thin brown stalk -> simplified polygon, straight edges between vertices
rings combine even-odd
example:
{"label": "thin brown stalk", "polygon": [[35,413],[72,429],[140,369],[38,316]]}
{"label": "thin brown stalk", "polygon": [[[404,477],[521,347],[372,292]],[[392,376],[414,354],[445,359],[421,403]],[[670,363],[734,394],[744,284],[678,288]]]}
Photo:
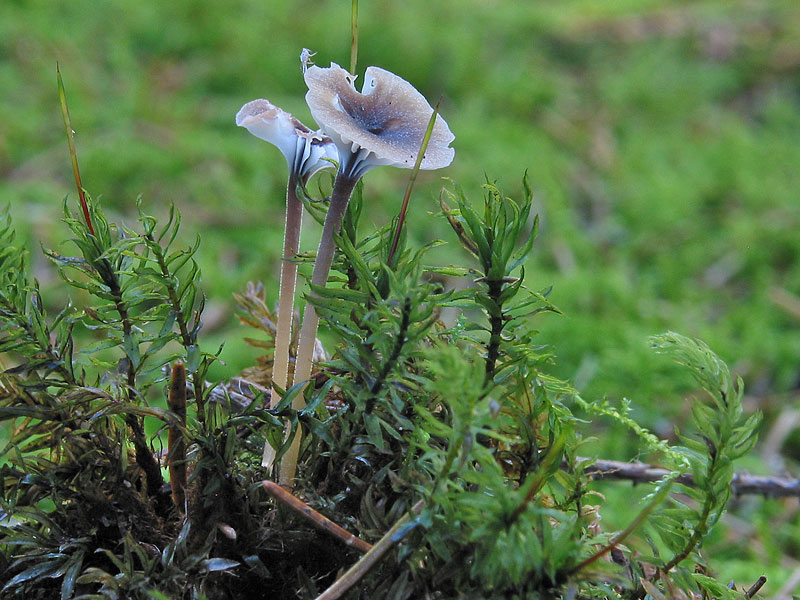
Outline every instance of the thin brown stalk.
{"label": "thin brown stalk", "polygon": [[344,529],[297,498],[274,482],[266,480],[261,483],[269,495],[275,500],[286,506],[321,530],[337,538],[345,544],[358,550],[363,553],[369,552],[373,547],[372,545]]}
{"label": "thin brown stalk", "polygon": [[72,126],[67,103],[65,90],[58,63],[57,64],[57,77],[59,97],[68,143],[74,177],[81,206],[85,221],[89,231],[93,236],[95,234],[82,183],[78,164],[77,155],[74,139],[74,131]]}
{"label": "thin brown stalk", "polygon": [[187,463],[185,431],[187,417],[186,408],[187,393],[186,380],[186,369],[182,362],[178,361],[172,367],[168,401],[168,407],[176,416],[178,422],[169,424],[168,429],[168,448],[167,461],[173,502],[180,512],[184,511],[186,497],[187,479]]}
{"label": "thin brown stalk", "polygon": [[297,264],[293,261],[299,250],[299,244],[301,233],[303,206],[297,195],[297,183],[294,177],[290,176],[287,186],[286,213],[284,236],[283,258],[281,266],[279,299],[272,379],[273,385],[271,394],[270,407],[275,407],[280,400],[280,390],[285,390],[288,386],[291,334],[294,306],[294,298],[297,275]]}
{"label": "thin brown stalk", "polygon": [[[398,540],[395,536],[410,519],[410,514],[404,514],[369,551],[343,575],[321,594],[315,600],[336,600],[341,597],[370,571],[391,548]],[[419,514],[424,506],[424,501],[420,501],[412,507],[412,514]]]}
{"label": "thin brown stalk", "polygon": [[748,599],[753,598],[758,591],[764,586],[767,580],[766,576],[760,576],[756,582],[747,590],[745,594],[745,598]]}

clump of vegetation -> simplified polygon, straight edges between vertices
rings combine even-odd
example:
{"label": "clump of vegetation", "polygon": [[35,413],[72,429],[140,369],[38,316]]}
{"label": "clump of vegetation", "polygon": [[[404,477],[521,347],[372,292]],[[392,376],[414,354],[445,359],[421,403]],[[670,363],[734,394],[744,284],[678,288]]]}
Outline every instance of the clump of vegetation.
{"label": "clump of vegetation", "polygon": [[[625,531],[607,531],[601,522],[602,500],[591,488],[593,460],[580,457],[585,424],[572,411],[593,406],[551,373],[554,347],[536,334],[543,313],[558,313],[546,281],[533,284],[523,268],[535,244],[537,226],[528,179],[521,199],[508,198],[489,180],[477,208],[456,183],[443,187],[440,214],[467,253],[463,265],[430,266],[427,248],[406,247],[401,217],[373,231],[363,231],[364,188],[356,186],[338,231],[328,284],[312,285],[308,301],[333,340],[330,359],[317,362],[311,376],[270,398],[276,327],[260,286],[251,284],[241,295],[242,320],[264,335],[252,343],[269,351],[244,374],[217,385],[208,375],[219,354],[202,349],[203,299],[195,257],[201,246],[179,247],[180,212],[172,208],[164,224],[148,214],[140,201],[137,227],[111,224],[98,203],[83,192],[72,147],[81,211],[79,217],[64,203],[74,254],[44,251],[76,296],[58,314],[49,316],[7,215],[0,226],[0,349],[8,362],[0,375],[0,418],[12,429],[0,465],[0,590],[8,598],[388,598],[589,598],[742,597],[719,581],[700,551],[705,537],[721,517],[730,496],[734,462],[752,448],[759,416],[742,413],[742,385],[707,345],[674,333],[653,337],[653,346],[686,366],[709,397],[693,400],[691,427],[672,445],[654,443],[652,434],[625,416],[600,406],[633,426],[666,470]],[[274,484],[282,458],[297,452],[297,473],[290,491]],[[329,203],[297,188],[321,221]],[[471,277],[473,285],[459,292],[442,283],[449,276]],[[275,453],[270,469],[261,468],[264,447]]]}
{"label": "clump of vegetation", "polygon": [[[88,221],[65,214],[77,254],[46,253],[84,304],[48,316],[7,217],[2,228],[1,350],[15,362],[3,370],[0,418],[14,425],[1,468],[3,591],[7,597],[118,598],[175,597],[239,598],[317,596],[360,557],[340,539],[306,524],[262,485],[261,449],[267,439],[281,456],[288,446],[283,427],[305,431],[294,494],[351,533],[392,554],[357,577],[350,597],[636,597],[679,589],[721,597],[732,593],[714,579],[698,552],[704,537],[723,513],[730,491],[733,461],[752,447],[757,416],[742,416],[741,393],[724,364],[704,345],[673,333],[654,338],[654,346],[688,366],[712,400],[693,402],[694,427],[661,460],[673,473],[654,487],[653,501],[642,508],[653,536],[648,554],[625,535],[602,529],[584,461],[577,461],[582,426],[570,409],[575,391],[547,373],[552,349],[536,340],[536,316],[555,309],[547,295],[525,284],[523,265],[535,238],[530,189],[520,202],[508,198],[488,182],[481,210],[475,210],[457,185],[446,188],[443,215],[474,259],[473,267],[431,267],[425,264],[426,249],[399,248],[393,266],[385,264],[395,226],[360,235],[361,195],[356,195],[339,236],[332,286],[316,289],[315,308],[338,340],[331,359],[316,370],[302,411],[290,408],[299,384],[269,409],[260,385],[238,379],[235,387],[211,386],[206,373],[215,356],[198,349],[203,300],[193,257],[199,247],[173,248],[180,215],[175,209],[164,226],[141,210],[138,229],[110,225],[98,205],[87,196]],[[256,286],[242,295],[246,321],[272,333],[270,315]],[[445,289],[439,278],[454,274],[473,275],[475,286],[460,292]],[[94,330],[99,341],[87,347],[74,348],[75,328]],[[693,473],[695,486],[676,484],[682,495],[667,495],[670,480]],[[247,375],[268,380],[270,363],[264,360]],[[184,489],[176,489],[178,464],[190,471]],[[458,311],[446,325],[439,318],[443,309]],[[159,461],[170,467],[172,494]],[[161,390],[169,398],[166,409],[158,407]],[[160,447],[167,430],[171,447]]]}

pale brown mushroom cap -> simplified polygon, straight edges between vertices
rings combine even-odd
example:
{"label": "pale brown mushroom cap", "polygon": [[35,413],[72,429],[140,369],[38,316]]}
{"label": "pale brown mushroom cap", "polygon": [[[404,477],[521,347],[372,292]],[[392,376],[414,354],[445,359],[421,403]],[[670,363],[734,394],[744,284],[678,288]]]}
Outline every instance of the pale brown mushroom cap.
{"label": "pale brown mushroom cap", "polygon": [[[306,69],[304,77],[309,89],[306,100],[314,118],[325,133],[332,138],[339,148],[340,157],[346,150],[354,154],[365,150],[370,154],[366,159],[372,166],[391,165],[406,168],[413,168],[433,110],[423,95],[404,79],[384,69],[372,66],[366,69],[363,87],[360,93],[354,88],[352,75],[333,62],[329,68],[311,66]],[[421,164],[421,169],[431,170],[448,166],[454,158],[454,149],[448,146],[455,137],[442,117],[437,115],[432,134]]]}

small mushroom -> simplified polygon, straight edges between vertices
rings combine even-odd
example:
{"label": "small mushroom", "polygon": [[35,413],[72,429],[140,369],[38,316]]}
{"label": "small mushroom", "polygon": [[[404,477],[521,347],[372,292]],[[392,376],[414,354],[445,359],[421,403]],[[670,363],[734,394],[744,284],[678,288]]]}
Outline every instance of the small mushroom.
{"label": "small mushroom", "polygon": [[[340,171],[358,178],[371,167],[382,165],[389,165],[404,168],[413,168],[433,110],[423,95],[404,79],[384,69],[373,66],[367,68],[361,93],[355,89],[353,76],[335,63],[328,68],[309,66],[303,75],[309,88],[306,99],[313,117],[338,148],[341,159]],[[452,162],[455,150],[448,146],[455,138],[443,118],[438,115],[420,168],[427,170],[443,168]]]}
{"label": "small mushroom", "polygon": [[[355,89],[353,76],[333,62],[329,68],[309,66],[306,60],[303,65],[304,77],[309,89],[305,97],[312,114],[321,129],[336,145],[339,157],[339,165],[310,283],[317,286],[326,286],[335,248],[334,236],[339,230],[352,192],[359,179],[374,166],[389,165],[404,168],[413,168],[434,111],[422,94],[401,77],[378,67],[367,67],[361,93]],[[295,386],[311,376],[313,351],[319,319],[310,302],[306,307],[300,332],[294,378]],[[455,138],[444,120],[438,114],[420,168],[428,170],[447,167],[454,159],[454,149],[448,146]],[[280,471],[280,484],[290,485],[295,474],[300,442],[299,432],[284,456]],[[299,409],[304,406],[303,394],[296,394],[292,408]]]}
{"label": "small mushroom", "polygon": [[253,135],[274,145],[281,151],[287,162],[290,172],[298,182],[305,184],[312,175],[321,169],[334,166],[338,156],[332,140],[318,131],[313,131],[290,114],[264,99],[257,99],[245,104],[236,115],[236,124],[247,129]]}
{"label": "small mushroom", "polygon": [[311,130],[290,114],[263,99],[258,99],[245,104],[236,115],[236,124],[245,128],[254,135],[276,146],[285,157],[289,170],[283,255],[281,270],[277,326],[272,378],[274,384],[270,402],[273,407],[281,398],[275,386],[286,390],[288,382],[289,354],[292,318],[298,266],[290,260],[298,254],[302,217],[302,203],[297,196],[297,185],[304,186],[312,175],[321,169],[334,166],[338,157],[336,148],[331,139],[316,131]]}

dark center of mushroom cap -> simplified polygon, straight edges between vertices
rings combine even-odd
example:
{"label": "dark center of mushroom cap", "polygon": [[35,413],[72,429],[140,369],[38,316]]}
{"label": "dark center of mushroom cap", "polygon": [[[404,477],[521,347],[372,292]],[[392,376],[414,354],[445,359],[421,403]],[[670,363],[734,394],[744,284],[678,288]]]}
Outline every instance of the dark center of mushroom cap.
{"label": "dark center of mushroom cap", "polygon": [[388,141],[395,141],[399,142],[407,139],[413,129],[409,125],[399,112],[393,109],[392,101],[379,98],[377,93],[370,95],[363,95],[352,92],[339,95],[339,101],[343,111],[363,130]]}

